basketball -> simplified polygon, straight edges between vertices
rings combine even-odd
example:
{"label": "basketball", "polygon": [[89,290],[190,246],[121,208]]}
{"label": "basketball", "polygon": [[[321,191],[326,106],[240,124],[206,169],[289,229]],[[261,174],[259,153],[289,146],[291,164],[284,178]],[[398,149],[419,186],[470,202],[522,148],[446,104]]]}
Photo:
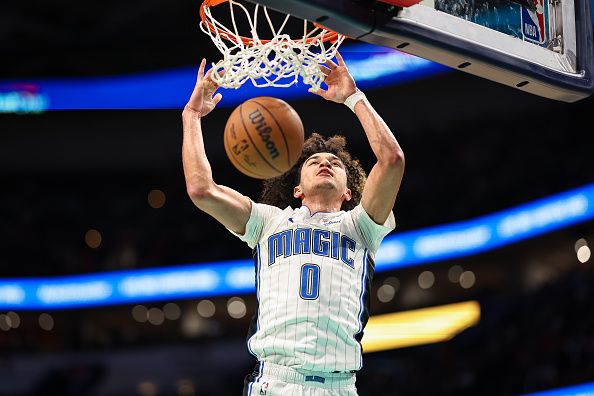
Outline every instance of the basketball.
{"label": "basketball", "polygon": [[239,171],[248,176],[260,179],[267,179],[278,176],[289,170],[297,161],[301,154],[304,140],[304,128],[301,119],[295,110],[288,104],[282,100],[271,97],[257,97],[245,101],[232,112],[226,124],[224,135],[224,144],[227,155],[232,163]]}

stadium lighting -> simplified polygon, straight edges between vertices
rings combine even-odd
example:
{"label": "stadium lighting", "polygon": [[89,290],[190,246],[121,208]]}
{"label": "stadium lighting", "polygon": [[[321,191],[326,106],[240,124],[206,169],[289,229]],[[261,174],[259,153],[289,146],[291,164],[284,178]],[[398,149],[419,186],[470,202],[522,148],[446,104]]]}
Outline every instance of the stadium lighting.
{"label": "stadium lighting", "polygon": [[389,314],[377,315],[370,318],[365,330],[365,335],[362,341],[364,353],[367,353],[426,344],[440,342],[449,340],[462,331],[477,324],[480,319],[480,304],[475,301],[464,302]]}
{"label": "stadium lighting", "polygon": [[590,248],[586,245],[585,245],[581,247],[580,247],[577,252],[577,256],[578,260],[582,263],[585,263],[590,260],[591,254]]}
{"label": "stadium lighting", "polygon": [[208,318],[213,317],[216,311],[216,307],[215,305],[212,301],[208,300],[201,300],[197,305],[197,311],[200,316],[204,318]]}
{"label": "stadium lighting", "polygon": [[589,396],[594,395],[594,382],[589,382],[591,383],[586,383],[572,386],[554,389],[535,393],[527,394],[522,396]]}
{"label": "stadium lighting", "polygon": [[166,197],[164,192],[158,189],[154,189],[149,192],[147,199],[148,203],[151,208],[157,209],[161,208],[165,205],[166,201]]}
{"label": "stadium lighting", "polygon": [[464,271],[460,276],[459,284],[465,289],[469,289],[469,288],[473,287],[476,281],[476,277],[473,271]]}
{"label": "stadium lighting", "polygon": [[429,271],[423,271],[418,277],[418,283],[420,288],[424,289],[428,289],[432,287],[434,285],[435,279],[433,272]]}

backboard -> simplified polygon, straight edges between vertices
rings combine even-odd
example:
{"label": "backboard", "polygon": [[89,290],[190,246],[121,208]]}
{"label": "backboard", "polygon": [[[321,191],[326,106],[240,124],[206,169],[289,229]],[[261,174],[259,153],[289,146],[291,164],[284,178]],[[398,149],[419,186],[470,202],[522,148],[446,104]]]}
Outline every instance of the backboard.
{"label": "backboard", "polygon": [[574,102],[594,93],[593,69],[594,61],[592,22],[589,0],[425,0],[409,7],[399,7],[391,5],[395,1],[346,0],[248,0],[297,17],[321,24],[350,37],[370,43],[393,48],[418,56],[537,95],[565,102]]}

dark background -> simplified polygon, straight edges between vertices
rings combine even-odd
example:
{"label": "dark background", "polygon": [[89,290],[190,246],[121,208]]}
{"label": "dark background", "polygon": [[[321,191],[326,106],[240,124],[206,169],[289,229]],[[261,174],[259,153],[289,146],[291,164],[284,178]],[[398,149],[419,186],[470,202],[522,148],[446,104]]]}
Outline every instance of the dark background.
{"label": "dark background", "polygon": [[[161,266],[250,257],[249,249],[206,215],[195,209],[186,194],[181,161],[181,109],[152,111],[80,111],[0,115],[0,274],[4,277],[39,277]],[[436,263],[378,274],[373,283],[372,313],[384,313],[474,299],[480,300],[483,315],[480,323],[449,342],[367,355],[357,384],[361,395],[515,395],[593,380],[594,344],[592,261],[582,264],[575,259],[574,242],[584,237],[592,247],[594,230],[590,222],[496,251],[455,261]],[[415,82],[366,91],[368,98],[392,129],[406,155],[406,172],[395,208],[398,232],[472,218],[594,182],[593,97],[569,104],[533,96],[456,70]],[[256,300],[252,295],[245,297],[249,315],[239,321],[225,314],[226,297],[214,299],[218,314],[203,323],[204,330],[192,337],[183,331],[183,318],[157,326],[133,321],[129,306],[51,312],[56,324],[51,332],[39,329],[38,312],[20,312],[21,327],[0,333],[0,394],[114,395],[119,394],[240,394],[243,378],[253,364],[243,341]],[[213,62],[219,57],[213,44],[198,28],[198,2],[140,1],[6,3],[0,15],[1,79],[111,75],[195,65],[202,56]],[[289,102],[302,117],[307,133],[345,134],[351,151],[369,171],[374,158],[355,116],[345,107],[313,97]],[[257,199],[261,183],[240,175],[225,157],[221,133],[232,108],[220,106],[203,121],[205,141],[215,180]],[[454,264],[476,272],[477,284],[470,290],[448,281],[447,271]],[[389,275],[401,281],[394,301],[381,304],[374,293]],[[160,188],[168,197],[161,210],[147,206],[147,193]],[[426,291],[417,286],[417,275],[426,270],[435,272],[436,286]],[[85,244],[85,232],[91,228],[101,231],[102,245],[94,250]],[[194,309],[197,301],[177,301],[183,312]],[[165,302],[146,305],[162,307]]]}

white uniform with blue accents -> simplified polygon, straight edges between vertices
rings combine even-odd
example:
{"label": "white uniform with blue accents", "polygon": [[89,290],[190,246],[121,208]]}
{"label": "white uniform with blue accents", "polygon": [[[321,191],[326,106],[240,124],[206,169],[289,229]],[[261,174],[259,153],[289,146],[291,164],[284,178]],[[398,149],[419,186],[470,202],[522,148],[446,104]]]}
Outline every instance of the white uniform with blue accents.
{"label": "white uniform with blue accents", "polygon": [[[353,373],[362,368],[362,350],[360,341],[369,316],[369,298],[371,279],[374,270],[373,257],[383,238],[396,226],[392,212],[383,226],[376,224],[360,205],[349,211],[311,213],[307,207],[282,209],[259,203],[252,203],[252,210],[244,235],[237,235],[254,250],[258,306],[248,337],[248,349],[260,361],[248,390],[266,384],[272,390],[267,393],[253,393],[273,395],[271,382],[266,380],[266,373],[272,371],[286,373],[284,369],[295,370],[297,378],[303,373],[303,380],[318,387],[325,383],[346,385],[348,381],[334,381],[333,378],[354,377]],[[282,378],[294,378],[292,374]]]}

